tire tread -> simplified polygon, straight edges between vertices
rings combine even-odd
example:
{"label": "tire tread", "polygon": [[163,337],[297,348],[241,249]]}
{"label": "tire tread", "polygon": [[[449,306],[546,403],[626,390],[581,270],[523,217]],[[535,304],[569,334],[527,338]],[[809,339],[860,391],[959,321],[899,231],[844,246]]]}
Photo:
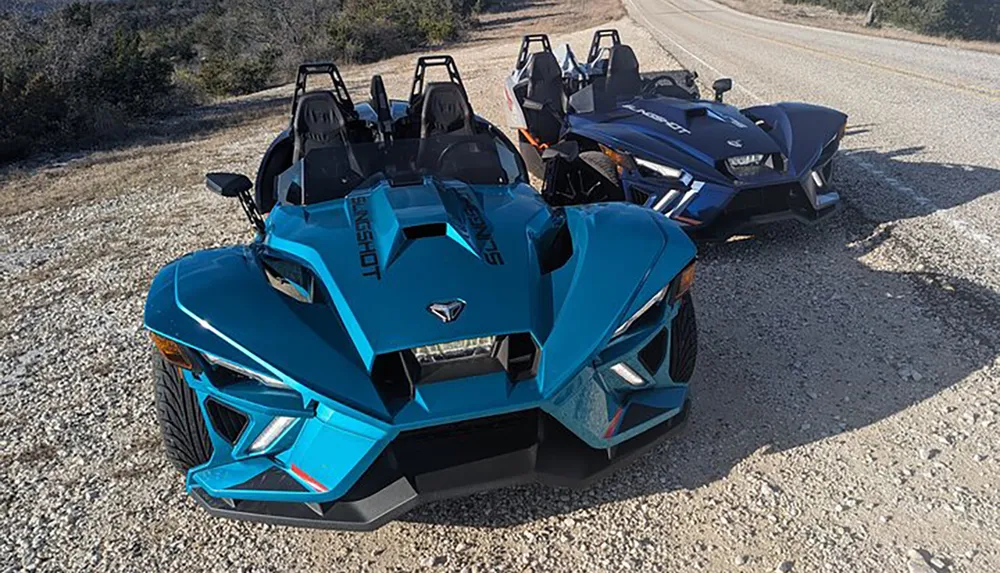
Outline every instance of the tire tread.
{"label": "tire tread", "polygon": [[206,424],[202,414],[197,395],[185,382],[176,368],[166,361],[158,352],[154,352],[153,365],[156,411],[167,457],[178,470],[185,471],[208,461],[213,451]]}

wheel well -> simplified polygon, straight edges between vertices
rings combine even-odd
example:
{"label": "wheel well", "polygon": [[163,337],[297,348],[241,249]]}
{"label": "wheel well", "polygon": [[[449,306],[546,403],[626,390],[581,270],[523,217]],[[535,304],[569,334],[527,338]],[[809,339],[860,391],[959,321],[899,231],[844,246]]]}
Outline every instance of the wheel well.
{"label": "wheel well", "polygon": [[589,151],[601,151],[600,144],[596,141],[584,136],[570,132],[564,138],[565,141],[574,141],[578,144],[580,152]]}

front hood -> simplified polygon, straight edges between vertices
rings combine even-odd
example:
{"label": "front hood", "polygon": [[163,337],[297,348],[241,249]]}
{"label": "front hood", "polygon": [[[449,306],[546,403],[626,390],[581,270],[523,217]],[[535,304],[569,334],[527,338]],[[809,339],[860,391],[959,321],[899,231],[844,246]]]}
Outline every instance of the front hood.
{"label": "front hood", "polygon": [[[385,183],[369,190],[352,193],[346,200],[310,207],[283,207],[273,215],[266,245],[307,262],[325,284],[335,306],[363,358],[369,363],[374,355],[432,343],[532,330],[532,298],[540,273],[530,253],[527,229],[532,219],[548,219],[549,211],[538,195],[529,189],[498,187],[474,192],[463,184],[444,184],[428,178],[423,185],[394,188]],[[456,300],[466,303],[459,320],[446,324],[428,310],[429,304]]]}
{"label": "front hood", "polygon": [[715,166],[718,161],[729,157],[757,153],[769,154],[783,151],[772,138],[732,106],[708,102],[689,102],[672,98],[637,98],[619,106],[612,112],[570,116],[573,131],[633,153],[639,157],[690,168],[700,175],[715,174]]}
{"label": "front hood", "polygon": [[[552,393],[601,349],[620,322],[668,283],[694,256],[694,245],[675,224],[645,208],[619,203],[552,210],[528,185],[476,188],[427,180],[421,185],[393,189],[387,184],[353,192],[348,198],[310,207],[279,206],[269,215],[264,243],[198,252],[168,265],[156,277],[146,305],[146,327],[197,350],[287,376],[316,394],[383,418],[389,415],[368,374],[376,356],[408,348],[490,335],[530,332],[542,350],[537,382],[540,393]],[[261,254],[293,260],[309,267],[322,284],[322,291],[312,304],[298,302],[269,285],[261,265]],[[557,252],[544,247],[564,224],[572,239],[572,250],[558,263],[547,262],[543,273],[539,254]],[[458,319],[446,324],[428,310],[430,303],[462,300],[467,304]]]}

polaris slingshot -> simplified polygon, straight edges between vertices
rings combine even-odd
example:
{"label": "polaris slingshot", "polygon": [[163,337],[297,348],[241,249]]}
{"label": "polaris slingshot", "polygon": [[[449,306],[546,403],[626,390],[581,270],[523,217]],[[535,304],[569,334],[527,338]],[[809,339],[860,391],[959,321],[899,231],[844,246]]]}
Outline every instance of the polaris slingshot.
{"label": "polaris slingshot", "polygon": [[[154,278],[145,307],[145,324],[155,344],[154,369],[157,411],[168,458],[186,474],[187,491],[213,515],[291,525],[359,530],[374,529],[425,501],[531,481],[570,486],[586,484],[657,443],[685,420],[689,410],[688,384],[696,362],[696,324],[691,296],[695,247],[675,222],[629,203],[553,208],[527,182],[527,173],[514,145],[496,128],[474,114],[451,57],[421,58],[408,102],[388,100],[380,76],[372,79],[370,100],[354,105],[334,64],[303,65],[293,97],[292,122],[264,154],[256,187],[242,174],[208,174],[208,189],[241,202],[257,234],[249,244],[195,252],[168,264]],[[333,88],[306,91],[307,79],[317,73],[331,78]],[[425,82],[425,71],[444,68],[448,81]]]}
{"label": "polaris slingshot", "polygon": [[701,100],[693,72],[682,70],[644,78],[632,48],[622,43],[616,30],[599,30],[594,35],[586,63],[579,63],[568,44],[553,52],[547,35],[524,36],[514,71],[506,80],[505,93],[510,127],[518,129],[520,150],[530,170],[541,178],[545,168],[541,157],[545,149],[558,142],[573,141],[581,151],[577,160],[591,169],[572,166],[555,175],[564,184],[548,186],[546,199],[556,206],[614,200],[649,206],[681,224],[694,238],[726,238],[745,226],[790,218],[812,222],[833,212],[840,198],[832,188],[833,161],[845,129],[847,116],[833,109],[798,103],[783,103],[739,109],[723,103],[723,94],[733,88],[731,79],[716,80],[714,101]]}

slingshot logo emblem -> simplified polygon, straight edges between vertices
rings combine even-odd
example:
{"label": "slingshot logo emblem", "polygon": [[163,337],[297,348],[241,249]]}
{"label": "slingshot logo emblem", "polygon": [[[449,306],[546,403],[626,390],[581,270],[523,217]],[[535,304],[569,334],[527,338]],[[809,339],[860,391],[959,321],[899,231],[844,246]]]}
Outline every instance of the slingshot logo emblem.
{"label": "slingshot logo emblem", "polygon": [[458,299],[446,302],[434,303],[428,306],[428,311],[445,323],[449,323],[457,319],[464,309],[466,305],[464,301]]}
{"label": "slingshot logo emblem", "polygon": [[742,140],[729,140],[727,141],[728,145],[729,145],[736,148],[742,148],[743,144]]}

